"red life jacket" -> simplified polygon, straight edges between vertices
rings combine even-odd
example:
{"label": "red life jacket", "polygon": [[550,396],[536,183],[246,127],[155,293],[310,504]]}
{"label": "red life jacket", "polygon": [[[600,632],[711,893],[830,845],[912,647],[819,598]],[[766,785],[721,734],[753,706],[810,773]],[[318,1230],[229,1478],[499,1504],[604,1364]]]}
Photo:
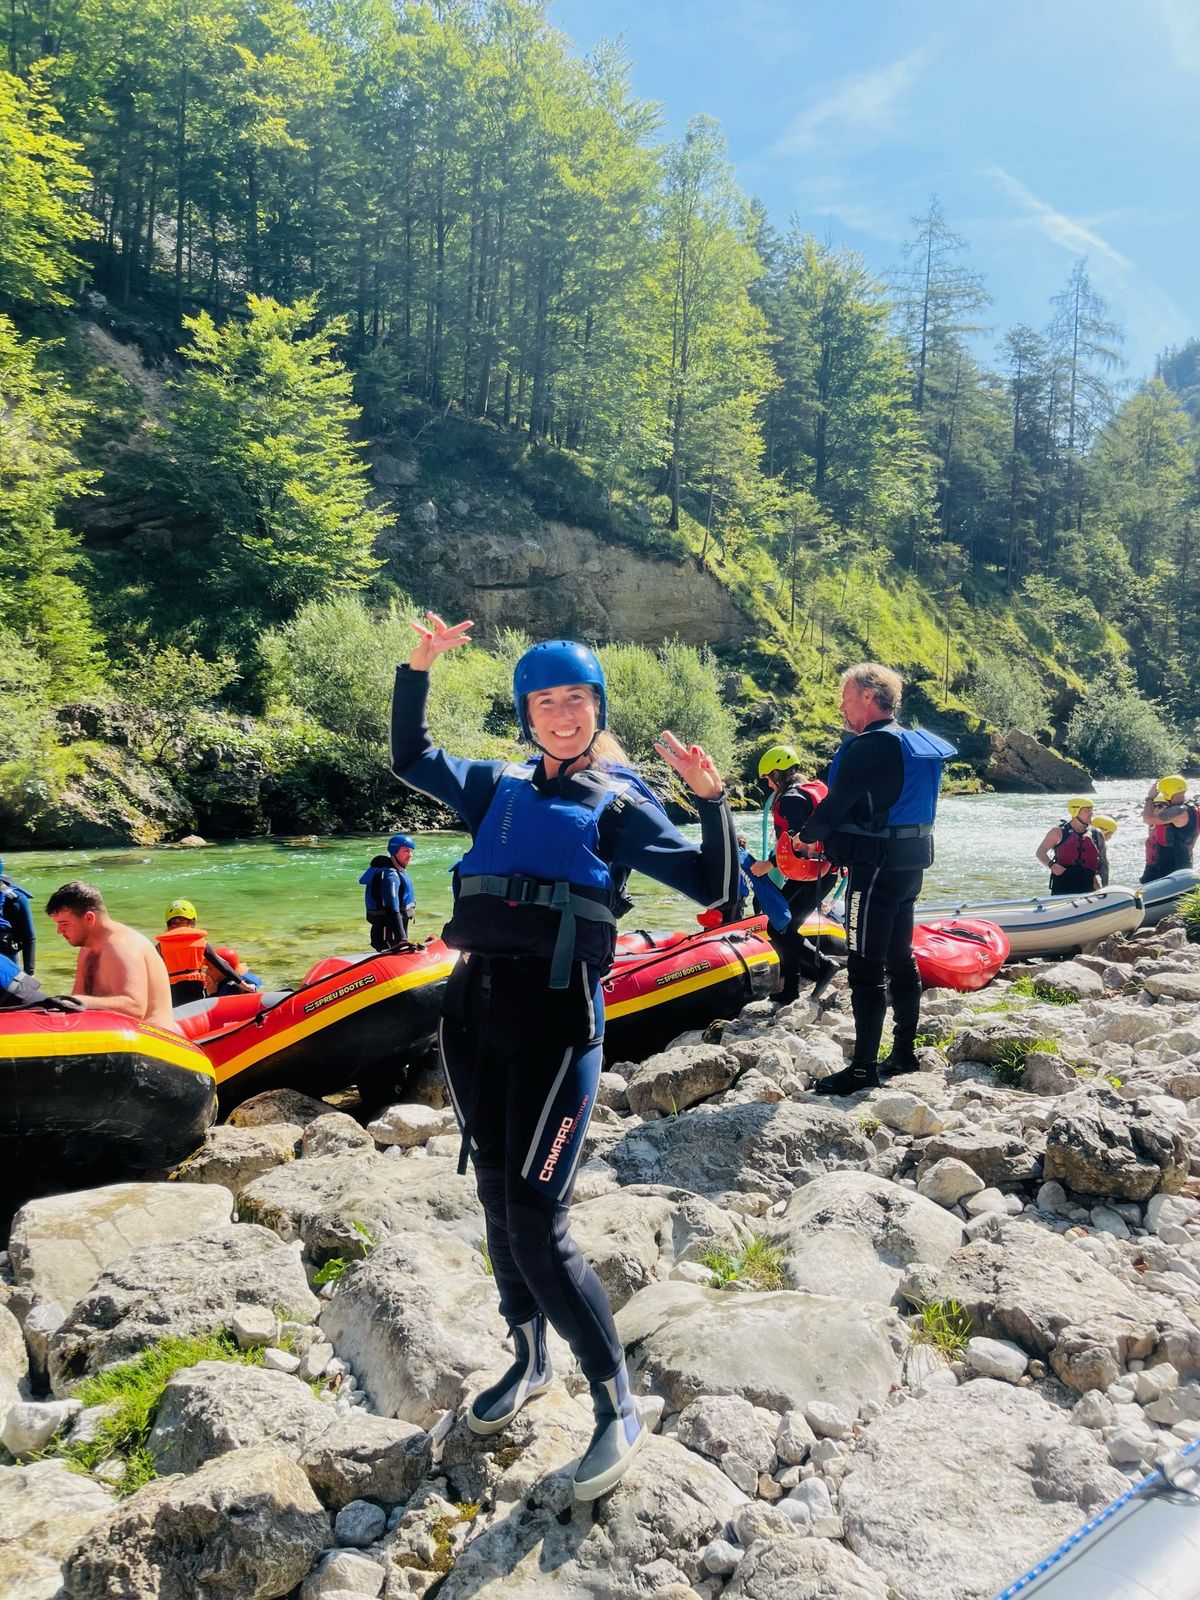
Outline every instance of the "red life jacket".
{"label": "red life jacket", "polygon": [[1060,825],[1062,837],[1054,850],[1055,863],[1066,868],[1081,867],[1087,872],[1096,873],[1100,868],[1100,853],[1090,831],[1080,832],[1071,827],[1069,820],[1064,820]]}
{"label": "red life jacket", "polygon": [[1160,868],[1163,876],[1191,865],[1194,846],[1200,827],[1200,809],[1188,803],[1189,821],[1182,829],[1170,824],[1152,824],[1149,830],[1146,843],[1146,862],[1148,866]]}
{"label": "red life jacket", "polygon": [[787,795],[801,793],[812,799],[814,809],[828,794],[827,786],[818,780],[811,780],[803,783],[792,785],[778,797],[772,808],[772,820],[776,830],[775,865],[784,877],[796,881],[814,881],[832,870],[832,864],[825,858],[823,844],[808,845],[798,841],[794,844],[780,811],[780,801]]}

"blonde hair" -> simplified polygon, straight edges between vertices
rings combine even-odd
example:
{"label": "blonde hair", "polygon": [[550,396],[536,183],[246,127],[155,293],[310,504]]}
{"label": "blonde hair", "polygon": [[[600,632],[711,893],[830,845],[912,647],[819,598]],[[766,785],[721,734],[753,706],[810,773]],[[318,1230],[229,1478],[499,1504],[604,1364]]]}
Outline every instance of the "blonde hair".
{"label": "blonde hair", "polygon": [[863,662],[850,667],[842,675],[842,683],[852,682],[862,691],[871,693],[881,710],[894,717],[899,708],[903,690],[903,680],[898,673],[876,662]]}

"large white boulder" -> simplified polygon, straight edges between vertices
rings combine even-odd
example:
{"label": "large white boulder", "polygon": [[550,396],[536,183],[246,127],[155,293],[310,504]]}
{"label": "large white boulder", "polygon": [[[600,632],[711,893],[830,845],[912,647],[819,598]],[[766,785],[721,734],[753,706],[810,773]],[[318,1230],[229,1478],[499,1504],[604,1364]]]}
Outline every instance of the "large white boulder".
{"label": "large white boulder", "polygon": [[904,1267],[916,1260],[941,1266],[963,1242],[962,1224],[945,1209],[917,1193],[869,1173],[841,1172],[822,1175],[793,1193],[782,1215],[768,1224],[769,1238],[784,1250],[785,1267],[792,1286],[813,1293],[899,1304],[898,1286]]}
{"label": "large white boulder", "polygon": [[15,1215],[8,1244],[15,1282],[31,1287],[40,1301],[57,1300],[65,1309],[80,1299],[108,1265],[141,1246],[185,1241],[229,1224],[233,1213],[233,1197],[229,1190],[214,1184],[135,1182],[61,1194],[28,1202]]}
{"label": "large white boulder", "polygon": [[977,1600],[992,1596],[1126,1486],[1126,1479],[1110,1465],[1102,1441],[1032,1392],[990,1379],[979,1379],[960,1388],[937,1390],[885,1413],[871,1424],[850,1460],[838,1500],[848,1546],[905,1600]]}
{"label": "large white boulder", "polygon": [[882,1402],[900,1373],[901,1325],[892,1309],[848,1299],[790,1291],[743,1293],[715,1290],[681,1282],[654,1284],[635,1295],[617,1315],[617,1325],[638,1390],[662,1394],[671,1410],[678,1410],[703,1395],[736,1394],[779,1413],[804,1409],[814,1400],[828,1400],[855,1416],[865,1401]]}

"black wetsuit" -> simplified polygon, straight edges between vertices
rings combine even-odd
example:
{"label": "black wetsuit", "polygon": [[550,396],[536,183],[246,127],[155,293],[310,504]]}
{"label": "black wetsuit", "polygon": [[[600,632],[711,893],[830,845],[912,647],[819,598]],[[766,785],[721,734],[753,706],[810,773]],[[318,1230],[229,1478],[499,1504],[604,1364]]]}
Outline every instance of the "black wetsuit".
{"label": "black wetsuit", "polygon": [[[601,1073],[604,1021],[602,981],[616,931],[597,921],[579,921],[576,949],[587,948],[592,956],[572,961],[568,987],[551,988],[552,950],[560,916],[541,904],[506,905],[482,894],[458,899],[445,938],[470,954],[458,964],[447,986],[439,1035],[441,1058],[456,1115],[467,1131],[502,1314],[514,1328],[542,1311],[575,1353],[589,1382],[613,1378],[622,1364],[623,1352],[605,1290],[569,1235],[570,1200]],[[685,840],[656,803],[635,797],[612,800],[600,814],[596,849],[618,885],[636,868],[705,905],[732,911],[738,889],[738,851],[726,802],[697,801],[702,837],[700,848]],[[405,783],[455,809],[473,835],[477,835],[507,764],[456,758],[433,745],[423,718],[429,675],[402,666],[397,672],[391,722],[391,768]],[[593,770],[550,780],[539,763],[530,782],[546,798],[584,796],[603,778]]]}
{"label": "black wetsuit", "polygon": [[887,717],[871,724],[845,746],[830,791],[799,835],[807,842],[822,842],[834,864],[849,866],[847,889],[847,968],[855,1026],[854,1063],[875,1066],[890,997],[893,1016],[893,1059],[911,1059],[919,1022],[921,981],[912,952],[913,909],[922,885],[924,871],[933,861],[932,836],[892,839],[837,832],[840,822],[886,826],[888,809],[899,799],[904,782],[904,759],[899,739],[878,731],[891,725]]}

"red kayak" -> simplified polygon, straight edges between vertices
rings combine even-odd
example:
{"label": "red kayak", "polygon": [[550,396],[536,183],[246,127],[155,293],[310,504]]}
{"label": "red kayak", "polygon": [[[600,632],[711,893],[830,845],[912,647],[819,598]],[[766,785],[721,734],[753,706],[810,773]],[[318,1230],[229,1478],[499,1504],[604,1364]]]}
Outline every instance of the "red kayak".
{"label": "red kayak", "polygon": [[751,1000],[768,997],[778,986],[778,956],[766,935],[766,918],[761,916],[690,935],[678,932],[655,938],[641,931],[618,936],[616,963],[604,983],[606,1025],[605,1054],[607,1062],[638,1061],[662,1048],[683,1031],[705,1027],[717,1018],[732,1018]]}
{"label": "red kayak", "polygon": [[250,1096],[271,1088],[288,1087],[319,1095],[356,1083],[367,1099],[390,1091],[411,1059],[433,1045],[444,987],[457,955],[436,938],[423,945],[359,957],[329,957],[314,965],[297,991],[234,995],[199,1001],[174,1013],[186,1036],[196,1042],[214,1067],[222,1115]]}
{"label": "red kayak", "polygon": [[913,937],[913,952],[925,987],[972,991],[981,989],[993,979],[1010,954],[1009,940],[1000,928],[988,921],[949,917],[933,919],[915,926]]}

